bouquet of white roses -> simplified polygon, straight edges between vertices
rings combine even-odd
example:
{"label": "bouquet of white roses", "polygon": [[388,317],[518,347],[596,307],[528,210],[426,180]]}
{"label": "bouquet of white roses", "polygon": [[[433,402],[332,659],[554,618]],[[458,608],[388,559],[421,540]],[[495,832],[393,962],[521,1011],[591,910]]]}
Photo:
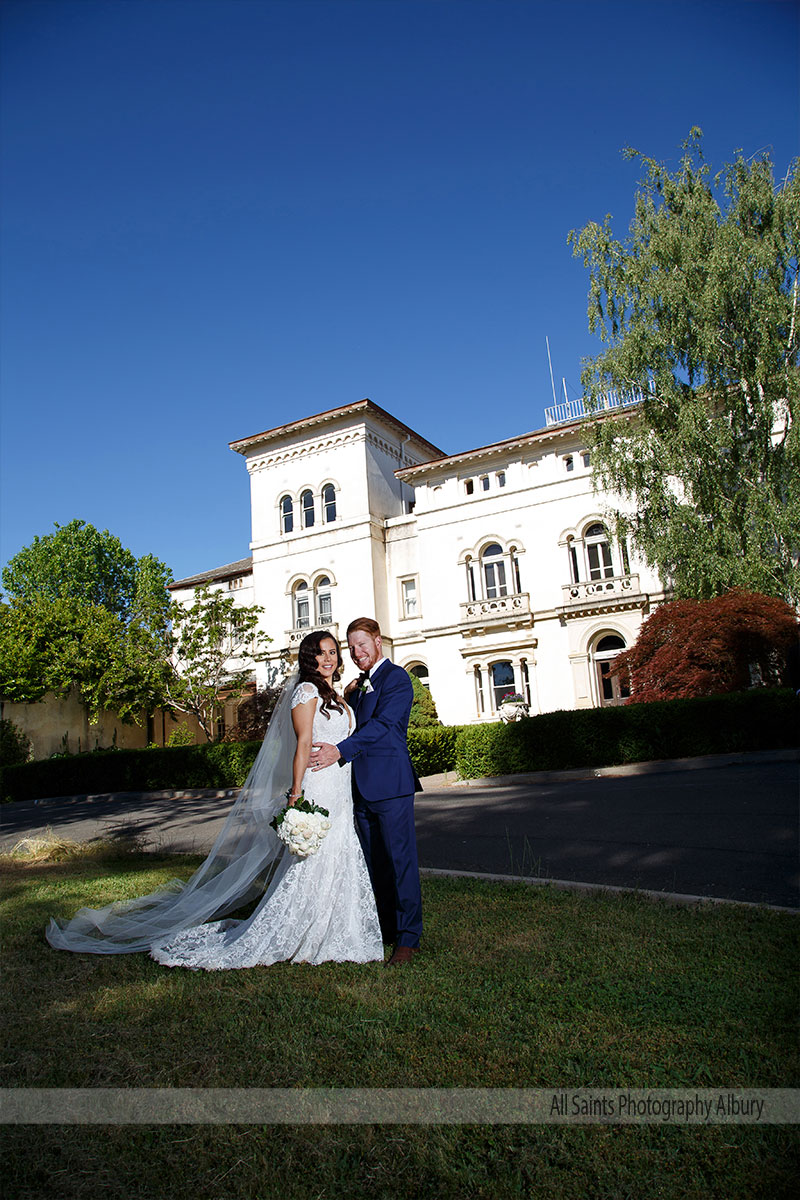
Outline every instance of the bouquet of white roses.
{"label": "bouquet of white roses", "polygon": [[288,805],[271,820],[270,825],[292,854],[300,858],[305,858],[316,852],[331,827],[328,810],[324,809],[305,799],[302,794],[294,805]]}

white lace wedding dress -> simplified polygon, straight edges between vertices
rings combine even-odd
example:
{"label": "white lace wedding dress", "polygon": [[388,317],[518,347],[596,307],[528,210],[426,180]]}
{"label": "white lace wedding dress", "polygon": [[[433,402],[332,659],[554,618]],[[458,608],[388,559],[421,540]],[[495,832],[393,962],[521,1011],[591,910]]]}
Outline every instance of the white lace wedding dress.
{"label": "white lace wedding dress", "polygon": [[[331,828],[316,854],[302,860],[285,851],[259,905],[247,920],[222,920],[187,929],[171,940],[151,947],[151,956],[162,965],[214,970],[245,968],[285,961],[313,963],[328,961],[370,962],[383,959],[383,945],[373,893],[353,819],[350,765],[334,765],[318,772],[306,771],[302,782],[306,798],[330,811]],[[312,731],[314,742],[338,743],[352,731],[353,714],[345,704],[341,713],[332,708],[328,719],[320,710],[319,694],[313,683],[303,682],[294,690],[291,707],[317,699]]]}

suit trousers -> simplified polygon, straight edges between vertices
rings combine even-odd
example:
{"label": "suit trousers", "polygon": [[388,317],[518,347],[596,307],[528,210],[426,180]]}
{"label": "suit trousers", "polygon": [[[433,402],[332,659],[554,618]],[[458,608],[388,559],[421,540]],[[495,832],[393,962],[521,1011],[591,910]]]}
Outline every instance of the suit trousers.
{"label": "suit trousers", "polygon": [[417,948],[422,932],[422,909],[414,818],[414,794],[375,801],[366,801],[354,785],[354,811],[357,830],[365,857],[375,897],[384,943]]}

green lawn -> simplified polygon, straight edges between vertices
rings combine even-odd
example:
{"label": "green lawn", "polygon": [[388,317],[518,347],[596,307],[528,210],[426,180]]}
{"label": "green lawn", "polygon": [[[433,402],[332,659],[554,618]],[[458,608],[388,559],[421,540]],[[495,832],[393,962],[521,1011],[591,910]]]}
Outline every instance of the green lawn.
{"label": "green lawn", "polygon": [[[5,1086],[38,1087],[444,1087],[789,1087],[798,1085],[796,1022],[797,921],[787,914],[722,906],[676,908],[634,897],[583,895],[550,889],[439,879],[423,883],[427,926],[423,952],[411,968],[387,972],[379,965],[283,965],[236,972],[202,973],[164,969],[145,956],[77,956],[51,950],[42,937],[47,917],[141,893],[199,861],[131,854],[31,866],[5,860],[4,973]],[[64,1127],[7,1128],[4,1198],[109,1196],[118,1197],[503,1197],[777,1197],[793,1194],[792,1130],[746,1127],[257,1127]]]}

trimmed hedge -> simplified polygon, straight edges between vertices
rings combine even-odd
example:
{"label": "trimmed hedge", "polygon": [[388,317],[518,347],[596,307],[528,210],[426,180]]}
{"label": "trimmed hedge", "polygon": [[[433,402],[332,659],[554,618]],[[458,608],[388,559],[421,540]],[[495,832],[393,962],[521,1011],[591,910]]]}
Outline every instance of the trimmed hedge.
{"label": "trimmed hedge", "polygon": [[[420,777],[456,769],[463,779],[532,771],[618,765],[632,762],[797,746],[800,741],[800,702],[790,688],[726,694],[719,696],[543,714],[507,725],[443,726],[410,730],[408,742],[413,764]],[[258,741],[144,750],[105,751],[32,762],[3,768],[0,793],[5,801],[123,791],[136,792],[198,788],[224,789],[241,787],[262,744]]]}
{"label": "trimmed hedge", "polygon": [[454,726],[434,726],[408,729],[408,744],[411,760],[418,775],[422,777],[454,770],[456,761],[456,742],[462,727]]}
{"label": "trimmed hedge", "polygon": [[457,736],[455,768],[463,779],[532,771],[607,766],[636,762],[756,750],[795,747],[800,741],[800,702],[790,688],[732,693],[716,696],[543,714],[514,723],[464,727]]}
{"label": "trimmed hedge", "polygon": [[240,743],[219,743],[203,745],[131,750],[111,750],[48,759],[5,768],[0,783],[0,794],[4,800],[26,800],[44,797],[122,792],[177,790],[195,788],[226,789],[242,786],[260,747],[261,741]]}
{"label": "trimmed hedge", "polygon": [[[225,789],[242,786],[261,745],[260,741],[240,743],[218,743],[207,745],[119,751],[105,751],[47,759],[3,769],[0,791],[4,800],[26,800],[44,797],[122,792],[139,792],[196,788]],[[437,727],[409,730],[409,748],[415,768],[420,775],[430,775],[454,769],[458,727]]]}

